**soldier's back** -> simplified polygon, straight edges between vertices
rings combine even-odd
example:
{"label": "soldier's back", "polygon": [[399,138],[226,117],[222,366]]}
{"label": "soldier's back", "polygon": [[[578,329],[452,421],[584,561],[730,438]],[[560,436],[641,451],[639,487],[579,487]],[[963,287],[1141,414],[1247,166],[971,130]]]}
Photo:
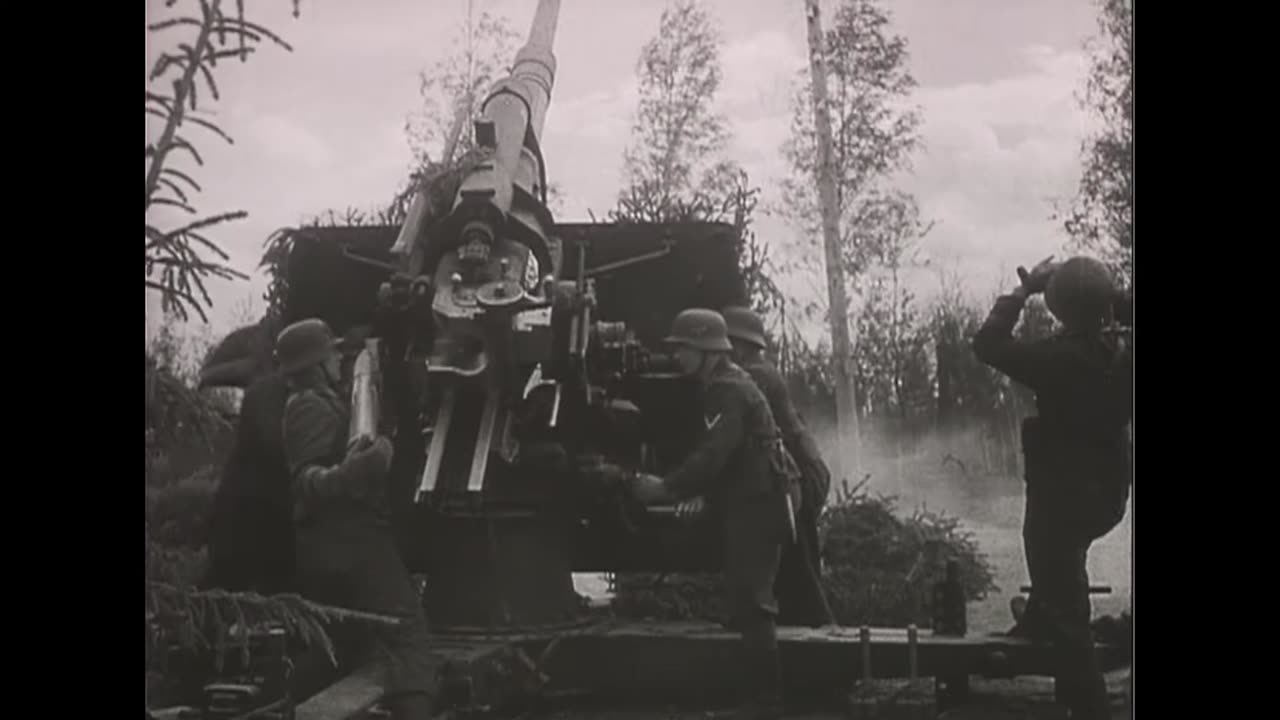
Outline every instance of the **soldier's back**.
{"label": "soldier's back", "polygon": [[1119,437],[1132,416],[1132,367],[1129,349],[1123,337],[1092,334],[1065,334],[1042,341],[1040,353],[1048,365],[1046,382],[1035,388],[1037,407],[1042,424],[1056,432],[1082,437]]}
{"label": "soldier's back", "polygon": [[1055,506],[1058,516],[1095,538],[1112,529],[1123,515],[1132,479],[1128,424],[1132,416],[1132,373],[1128,350],[1118,339],[1095,335],[1064,335],[1044,341],[1037,351],[1049,368],[1036,391],[1037,416],[1023,422],[1023,436],[1028,494]]}

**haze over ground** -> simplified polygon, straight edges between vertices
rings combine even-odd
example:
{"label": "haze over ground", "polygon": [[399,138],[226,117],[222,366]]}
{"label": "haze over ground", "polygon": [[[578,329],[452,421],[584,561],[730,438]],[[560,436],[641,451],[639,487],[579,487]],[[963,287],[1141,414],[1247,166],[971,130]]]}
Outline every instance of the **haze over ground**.
{"label": "haze over ground", "polygon": [[[192,129],[206,164],[193,173],[204,189],[195,202],[202,214],[244,208],[248,219],[219,227],[212,233],[251,282],[211,282],[214,301],[209,330],[218,335],[232,328],[248,298],[260,312],[265,280],[255,272],[264,239],[273,231],[328,210],[385,204],[411,168],[404,122],[418,105],[418,72],[443,54],[466,12],[466,0],[303,1],[300,19],[293,19],[289,0],[254,2],[248,12],[294,45],[293,54],[266,45],[250,62],[221,64],[216,75],[223,98],[210,110],[235,145]],[[1061,250],[1066,236],[1051,218],[1050,200],[1070,197],[1079,177],[1079,148],[1092,122],[1074,99],[1083,86],[1087,63],[1082,43],[1095,32],[1095,8],[1089,0],[896,0],[888,4],[895,30],[908,38],[925,143],[902,186],[916,193],[925,218],[939,222],[921,245],[934,266],[956,267],[981,299],[1010,282],[1012,268]],[[666,0],[564,0],[555,43],[559,69],[542,141],[550,176],[563,190],[562,220],[586,219],[588,209],[601,217],[614,204],[636,98],[635,62],[644,43],[655,33]],[[721,23],[723,80],[718,101],[735,134],[727,155],[742,164],[770,201],[787,169],[778,148],[789,134],[791,89],[807,58],[802,0],[708,0],[704,4]],[[523,38],[536,0],[474,0],[474,9],[508,17]],[[782,220],[762,215],[756,219],[757,235],[775,245],[794,233]],[[938,283],[933,270],[913,273],[912,288],[926,301]],[[161,48],[165,36],[147,33],[147,71]],[[170,13],[160,0],[147,0],[148,20]],[[829,28],[837,3],[823,0],[824,21]],[[157,319],[155,299],[148,295],[148,329]]]}

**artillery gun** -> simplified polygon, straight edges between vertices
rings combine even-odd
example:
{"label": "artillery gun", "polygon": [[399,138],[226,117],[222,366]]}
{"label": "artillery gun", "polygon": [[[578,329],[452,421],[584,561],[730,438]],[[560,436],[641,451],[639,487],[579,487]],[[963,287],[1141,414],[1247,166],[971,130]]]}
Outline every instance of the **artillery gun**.
{"label": "artillery gun", "polygon": [[719,223],[636,224],[556,223],[546,205],[547,169],[539,144],[557,66],[551,49],[560,5],[556,0],[539,0],[528,42],[517,54],[510,75],[491,90],[473,127],[478,159],[464,173],[448,208],[432,207],[426,192],[418,195],[402,227],[313,227],[290,231],[281,321],[321,317],[339,334],[364,327],[365,345],[353,369],[352,436],[382,432],[396,447],[390,479],[404,555],[412,570],[427,575],[427,613],[436,629],[524,630],[577,622],[583,605],[572,584],[572,572],[714,569],[716,545],[699,525],[677,522],[670,508],[643,508],[597,470],[604,463],[659,473],[682,458],[696,418],[692,389],[673,369],[660,341],[677,312],[691,306],[717,307],[746,301],[731,226]]}
{"label": "artillery gun", "polygon": [[[695,387],[677,374],[661,340],[681,309],[746,304],[746,286],[739,269],[735,228],[723,223],[557,223],[546,205],[548,174],[540,140],[557,68],[552,48],[560,2],[539,0],[528,42],[517,54],[511,73],[491,91],[473,128],[477,155],[441,204],[427,187],[415,199],[403,226],[302,227],[285,233],[280,324],[318,316],[340,334],[365,338],[352,370],[352,438],[377,433],[391,437],[395,451],[388,481],[402,553],[412,571],[426,575],[424,603],[434,631],[450,637],[481,634],[535,652],[556,636],[578,638],[560,646],[555,672],[570,686],[609,691],[693,690],[697,696],[738,687],[737,670],[722,657],[738,639],[720,627],[680,628],[663,624],[616,624],[599,632],[561,633],[589,619],[571,575],[583,572],[699,572],[719,568],[719,538],[706,523],[677,521],[673,508],[639,506],[605,465],[662,474],[683,459],[698,431]],[[987,662],[993,647],[1007,653],[1003,667],[1031,672],[1050,666],[1044,651],[1013,639],[947,637],[923,632],[908,664],[906,631],[878,630],[861,643],[858,631],[783,628],[780,632],[788,690],[846,688],[849,674],[876,653],[876,676],[933,675],[960,686]],[[247,386],[252,361],[231,360],[220,384]]]}

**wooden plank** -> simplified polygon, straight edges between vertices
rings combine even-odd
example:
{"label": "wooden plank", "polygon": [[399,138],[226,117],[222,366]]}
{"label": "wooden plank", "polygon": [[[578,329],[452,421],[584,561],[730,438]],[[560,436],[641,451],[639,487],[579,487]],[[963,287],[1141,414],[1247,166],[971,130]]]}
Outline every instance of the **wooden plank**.
{"label": "wooden plank", "polygon": [[[736,634],[716,624],[693,622],[669,622],[615,621],[594,626],[573,634],[609,637],[650,637],[659,636],[668,638],[719,640],[738,638]],[[818,628],[794,627],[777,627],[778,642],[845,645],[859,643],[859,627],[836,627]],[[919,646],[977,647],[990,648],[1019,647],[1033,647],[1033,643],[1027,639],[1000,635],[969,635],[961,637],[934,634],[929,630],[920,630],[918,636]],[[908,645],[908,630],[904,628],[870,628],[872,645],[904,646]]]}
{"label": "wooden plank", "polygon": [[383,674],[380,666],[368,665],[359,669],[325,689],[297,707],[295,713],[295,720],[349,720],[371,709],[383,695]]}
{"label": "wooden plank", "polygon": [[[741,691],[740,637],[716,624],[614,621],[561,635],[561,646],[549,664],[548,674],[554,690],[591,689],[603,694],[630,695],[660,694],[673,699],[685,695],[732,693]],[[911,667],[907,629],[869,628],[871,662],[865,664],[857,628],[810,629],[785,627],[778,630],[786,692],[793,697],[812,697],[836,694],[844,698],[869,663],[872,679],[908,678]],[[978,675],[1052,675],[1054,664],[1053,649],[1024,639],[999,636],[938,637],[927,631],[919,631],[916,662],[918,677],[952,679]],[[1119,660],[1115,648],[1101,648],[1104,667]]]}
{"label": "wooden plank", "polygon": [[[295,720],[348,720],[365,714],[378,703],[384,692],[382,667],[372,664],[361,667],[313,696],[297,707]],[[511,644],[508,640],[437,635],[432,637],[432,652],[440,668],[449,668],[456,674],[466,675],[480,669],[491,659],[510,652]]]}
{"label": "wooden plank", "polygon": [[[1089,594],[1096,594],[1107,595],[1112,594],[1113,590],[1111,586],[1100,585],[1089,586]],[[1024,594],[1028,594],[1032,591],[1032,587],[1029,585],[1024,585],[1020,587],[1020,592]]]}

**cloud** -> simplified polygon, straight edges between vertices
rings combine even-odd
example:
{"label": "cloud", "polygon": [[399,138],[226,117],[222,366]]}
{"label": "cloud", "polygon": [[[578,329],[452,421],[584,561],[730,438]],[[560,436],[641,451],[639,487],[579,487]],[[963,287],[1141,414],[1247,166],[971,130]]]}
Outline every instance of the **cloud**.
{"label": "cloud", "polygon": [[[913,171],[894,180],[898,186],[917,195],[923,217],[937,224],[919,245],[934,271],[913,273],[911,288],[926,303],[938,288],[936,267],[958,271],[976,297],[984,298],[1009,281],[999,274],[1063,249],[1066,238],[1059,224],[1052,219],[1053,201],[1071,197],[1079,177],[1079,146],[1093,125],[1089,115],[1077,105],[1075,95],[1085,78],[1087,59],[1082,53],[1038,46],[1022,49],[1026,70],[992,81],[920,87],[912,99],[922,109],[922,146],[913,156]],[[751,169],[757,182],[768,183],[789,173],[778,147],[788,135],[789,111],[775,111],[735,123],[735,152],[755,163]],[[787,251],[795,252],[795,230],[778,217],[763,216],[757,220],[756,231],[779,260]],[[785,285],[801,295],[810,293],[808,280],[793,278]]]}
{"label": "cloud", "polygon": [[925,215],[941,222],[925,245],[948,254],[995,262],[1022,258],[1055,248],[1066,239],[1051,217],[1053,200],[1069,198],[1079,177],[1079,146],[1090,126],[1089,116],[1075,102],[1074,94],[1084,78],[1088,60],[1079,52],[1056,52],[1043,46],[1024,50],[1033,70],[992,82],[920,89],[916,98],[922,108],[924,146],[914,159],[914,174],[904,179],[904,185],[918,194]]}
{"label": "cloud", "polygon": [[804,67],[805,58],[804,49],[795,39],[787,37],[781,30],[764,30],[726,44],[721,55],[723,74],[717,101],[718,107],[732,117],[770,115],[786,111],[789,106],[798,71]]}
{"label": "cloud", "polygon": [[250,118],[244,125],[243,133],[248,141],[265,153],[287,163],[296,163],[310,170],[327,170],[334,162],[334,153],[326,142],[308,126],[292,118],[272,113],[262,113]]}
{"label": "cloud", "polygon": [[578,139],[606,141],[624,140],[628,138],[639,96],[638,83],[634,78],[629,78],[613,89],[563,99],[553,96],[543,135],[549,140],[556,135]]}

